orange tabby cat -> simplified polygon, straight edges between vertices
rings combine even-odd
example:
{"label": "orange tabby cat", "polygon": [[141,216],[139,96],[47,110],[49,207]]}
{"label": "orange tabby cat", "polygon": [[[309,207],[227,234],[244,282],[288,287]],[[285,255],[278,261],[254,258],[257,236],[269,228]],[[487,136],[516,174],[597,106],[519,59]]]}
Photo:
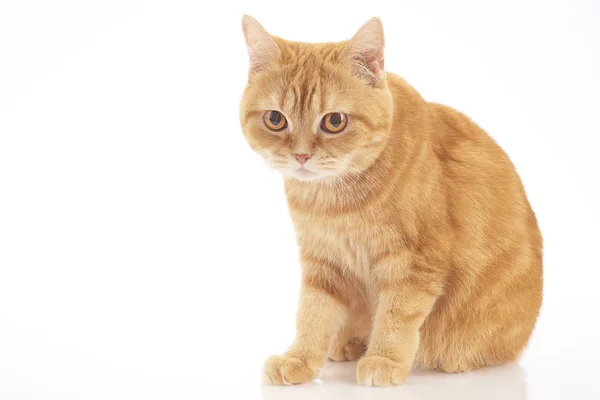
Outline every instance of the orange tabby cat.
{"label": "orange tabby cat", "polygon": [[485,132],[465,116],[449,107],[427,102],[399,76],[384,72],[384,41],[381,21],[375,17],[364,24],[349,42],[317,44],[291,42],[269,35],[254,18],[243,16],[243,28],[250,59],[249,80],[242,99],[240,117],[242,129],[250,146],[284,175],[286,193],[299,244],[303,276],[295,341],[283,355],[269,358],[264,367],[265,378],[273,384],[294,384],[313,380],[328,357],[335,361],[358,360],[358,384],[382,386],[402,384],[414,363],[430,369],[456,373],[514,361],[523,350],[534,328],[542,299],[542,238],[519,177],[508,157]]}

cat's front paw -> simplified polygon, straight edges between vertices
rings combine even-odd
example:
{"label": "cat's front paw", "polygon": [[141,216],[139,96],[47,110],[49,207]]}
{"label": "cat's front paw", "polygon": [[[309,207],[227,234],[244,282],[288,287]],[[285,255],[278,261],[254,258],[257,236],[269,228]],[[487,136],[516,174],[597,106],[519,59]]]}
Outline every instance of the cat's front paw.
{"label": "cat's front paw", "polygon": [[282,356],[273,356],[266,360],[264,368],[264,376],[267,383],[278,385],[292,385],[307,382],[312,380],[317,376],[318,372],[311,369],[302,361],[298,358],[284,355]]}
{"label": "cat's front paw", "polygon": [[399,385],[403,383],[410,372],[410,368],[408,365],[398,362],[393,361],[387,358],[379,356],[367,356],[358,361],[357,378],[359,384],[369,386],[386,386]]}

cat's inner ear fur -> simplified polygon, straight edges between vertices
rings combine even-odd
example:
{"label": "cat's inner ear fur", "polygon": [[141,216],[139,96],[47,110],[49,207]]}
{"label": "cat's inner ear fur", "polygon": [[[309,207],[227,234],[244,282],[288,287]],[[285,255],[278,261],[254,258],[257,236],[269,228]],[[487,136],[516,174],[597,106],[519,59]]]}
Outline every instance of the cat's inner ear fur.
{"label": "cat's inner ear fur", "polygon": [[354,63],[355,73],[370,84],[375,86],[385,77],[384,68],[384,36],[382,23],[379,18],[373,18],[368,21],[359,29],[348,43],[342,55],[345,58],[351,59]]}
{"label": "cat's inner ear fur", "polygon": [[270,62],[272,60],[280,55],[280,50],[269,33],[262,27],[258,21],[248,15],[244,15],[242,19],[242,28],[247,46],[249,58],[250,73],[262,71]]}

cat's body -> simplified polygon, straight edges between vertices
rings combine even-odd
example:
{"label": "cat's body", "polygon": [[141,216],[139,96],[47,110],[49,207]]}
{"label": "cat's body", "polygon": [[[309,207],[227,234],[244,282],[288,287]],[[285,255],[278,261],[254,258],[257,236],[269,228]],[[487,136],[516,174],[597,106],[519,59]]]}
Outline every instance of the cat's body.
{"label": "cat's body", "polygon": [[[344,297],[357,308],[348,315],[349,322],[357,318],[360,323],[339,335],[334,351],[353,338],[368,341],[377,295],[376,282],[378,273],[372,269],[379,258],[398,250],[425,254],[431,265],[422,273],[427,276],[429,268],[444,276],[437,301],[421,328],[421,341],[416,360],[426,367],[452,372],[470,370],[515,359],[523,348],[534,326],[541,301],[541,240],[534,215],[529,207],[519,179],[506,155],[483,131],[461,114],[447,107],[426,102],[401,79],[388,73],[387,79],[397,110],[413,110],[409,113],[396,112],[392,131],[396,134],[382,154],[390,165],[377,164],[358,178],[350,178],[345,184],[352,193],[327,184],[304,183],[293,179],[286,180],[286,192],[299,243],[303,252],[340,266],[339,275],[331,280],[336,280],[338,296]],[[414,129],[402,129],[409,119]]]}
{"label": "cat's body", "polygon": [[[362,61],[372,76],[343,63],[352,43],[317,45],[287,42],[274,37],[279,54],[252,72],[242,105],[242,126],[251,146],[276,166],[283,162],[287,198],[300,249],[303,273],[296,340],[285,355],[268,359],[264,375],[273,383],[300,383],[314,378],[327,356],[334,360],[354,360],[366,353],[357,367],[359,384],[385,385],[402,383],[414,363],[433,369],[456,373],[512,361],[522,352],[534,327],[542,300],[542,239],[519,178],[507,156],[487,134],[465,116],[448,107],[427,102],[400,77],[382,72],[383,57],[372,51],[365,54],[365,40],[356,47],[363,55],[349,59]],[[324,133],[315,132],[313,123],[332,110],[347,114],[346,137]],[[281,134],[274,132],[271,137],[256,125],[255,114],[276,108],[290,121]],[[364,36],[377,43],[378,21],[371,20]],[[288,171],[287,150],[297,161],[300,148],[300,169]],[[312,172],[300,171],[305,164],[310,171],[323,174],[315,179]],[[252,40],[244,26],[252,59]],[[361,30],[352,40],[361,40]]]}

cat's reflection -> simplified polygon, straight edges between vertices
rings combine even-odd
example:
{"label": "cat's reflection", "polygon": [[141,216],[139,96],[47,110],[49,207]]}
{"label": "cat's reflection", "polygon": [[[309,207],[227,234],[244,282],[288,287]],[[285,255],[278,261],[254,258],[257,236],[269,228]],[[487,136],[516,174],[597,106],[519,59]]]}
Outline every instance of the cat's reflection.
{"label": "cat's reflection", "polygon": [[311,383],[290,387],[263,385],[262,392],[264,400],[276,400],[280,399],[293,400],[344,400],[355,399],[365,400],[398,399],[407,400],[442,399],[478,400],[482,399],[491,400],[526,400],[526,381],[522,368],[517,364],[513,364],[461,374],[450,374],[425,371],[413,371],[403,386],[391,388],[373,388],[358,386],[356,382],[356,362],[347,362],[345,363],[329,363],[322,369],[320,379]]}

